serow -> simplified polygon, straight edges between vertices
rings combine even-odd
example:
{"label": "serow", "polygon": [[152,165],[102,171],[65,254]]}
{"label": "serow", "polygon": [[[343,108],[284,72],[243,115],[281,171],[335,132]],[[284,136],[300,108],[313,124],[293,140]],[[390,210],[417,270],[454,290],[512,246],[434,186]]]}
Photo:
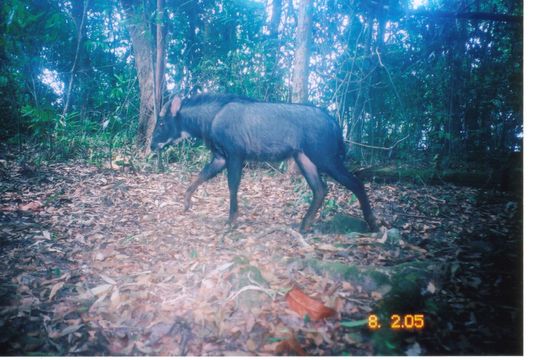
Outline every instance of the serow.
{"label": "serow", "polygon": [[201,184],[217,175],[226,167],[230,197],[229,224],[234,223],[238,210],[237,194],[241,178],[244,161],[281,161],[292,156],[313,192],[313,200],[300,225],[301,233],[308,230],[327,193],[327,188],[319,173],[325,173],[353,192],[359,201],[364,218],[371,231],[378,231],[378,226],[365,190],[360,181],[346,169],[343,163],[345,152],[341,129],[337,122],[321,109],[311,106],[297,104],[267,103],[233,95],[217,95],[203,94],[184,100],[176,96],[162,108],[152,136],[151,149],[155,151],[189,136],[202,138],[212,153],[212,159],[202,170],[197,178],[186,191],[184,198],[184,210],[190,209],[192,195]]}

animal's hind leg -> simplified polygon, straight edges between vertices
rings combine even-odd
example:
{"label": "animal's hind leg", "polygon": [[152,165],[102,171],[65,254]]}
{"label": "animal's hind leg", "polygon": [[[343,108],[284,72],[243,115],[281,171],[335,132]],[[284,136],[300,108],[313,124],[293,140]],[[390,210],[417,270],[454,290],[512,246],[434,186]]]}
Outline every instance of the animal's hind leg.
{"label": "animal's hind leg", "polygon": [[184,201],[184,210],[186,211],[190,209],[191,203],[191,199],[192,195],[198,187],[200,185],[206,181],[212,178],[222,171],[225,168],[226,162],[225,158],[218,155],[214,155],[212,159],[202,170],[199,174],[197,179],[193,182],[185,192]]}
{"label": "animal's hind leg", "polygon": [[346,169],[342,162],[338,161],[329,164],[325,170],[331,177],[354,193],[359,201],[364,218],[369,225],[370,231],[374,232],[378,231],[378,227],[376,219],[372,211],[369,200],[363,185],[359,180]]}
{"label": "animal's hind leg", "polygon": [[228,157],[227,172],[228,184],[230,195],[230,206],[228,223],[233,224],[237,218],[238,212],[237,194],[240,183],[243,166],[243,159],[242,159],[236,157],[232,158]]}
{"label": "animal's hind leg", "polygon": [[321,178],[316,165],[302,152],[294,156],[295,161],[300,169],[306,180],[313,192],[313,200],[311,205],[303,219],[300,228],[300,232],[304,232],[307,231],[313,220],[316,213],[321,206],[327,193],[327,189]]}

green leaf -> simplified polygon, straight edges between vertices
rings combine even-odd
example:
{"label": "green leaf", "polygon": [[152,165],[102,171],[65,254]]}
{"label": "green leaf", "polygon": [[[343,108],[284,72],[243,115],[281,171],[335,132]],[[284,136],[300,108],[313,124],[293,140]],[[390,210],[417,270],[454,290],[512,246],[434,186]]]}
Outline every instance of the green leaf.
{"label": "green leaf", "polygon": [[342,327],[351,328],[362,327],[366,325],[367,324],[367,320],[365,319],[361,319],[363,320],[344,321],[341,321],[340,324]]}

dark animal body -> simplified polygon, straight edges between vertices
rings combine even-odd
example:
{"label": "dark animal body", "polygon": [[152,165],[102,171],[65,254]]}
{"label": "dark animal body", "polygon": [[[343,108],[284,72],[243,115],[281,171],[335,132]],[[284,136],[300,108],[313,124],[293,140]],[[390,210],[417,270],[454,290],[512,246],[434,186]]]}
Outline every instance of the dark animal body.
{"label": "dark animal body", "polygon": [[233,222],[238,214],[237,193],[245,160],[268,161],[279,161],[293,157],[313,192],[313,201],[302,221],[300,231],[306,231],[311,224],[327,193],[327,188],[319,175],[324,172],[353,192],[359,201],[364,218],[372,231],[377,231],[378,227],[363,185],[344,166],[344,145],[341,130],[337,122],[325,112],[316,107],[298,104],[266,103],[232,95],[201,95],[183,101],[177,97],[163,107],[153,135],[151,147],[155,151],[169,144],[189,136],[203,139],[212,152],[212,158],[185,193],[184,204],[185,211],[189,209],[192,195],[199,185],[212,178],[226,168],[230,195],[229,223]]}

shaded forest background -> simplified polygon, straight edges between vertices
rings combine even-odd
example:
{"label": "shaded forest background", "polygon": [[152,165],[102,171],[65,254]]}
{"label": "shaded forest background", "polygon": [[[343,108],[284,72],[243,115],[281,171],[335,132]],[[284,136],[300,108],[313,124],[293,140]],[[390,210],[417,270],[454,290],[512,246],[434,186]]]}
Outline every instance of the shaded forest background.
{"label": "shaded forest background", "polygon": [[[315,355],[523,355],[523,263],[523,212],[522,184],[523,122],[523,2],[514,0],[3,0],[0,6],[0,256],[4,267],[0,269],[0,353],[18,355],[243,355],[302,354]],[[192,176],[211,156],[200,139],[184,141],[155,155],[148,148],[159,109],[175,95],[190,96],[204,92],[237,94],[263,101],[312,104],[325,109],[340,123],[347,147],[348,167],[364,181],[372,206],[383,223],[380,233],[365,233],[355,197],[334,182],[326,182],[329,192],[312,233],[301,235],[292,228],[312,200],[304,179],[281,176],[292,164],[272,163],[248,169],[241,188],[242,212],[238,227],[226,227],[228,200],[225,178],[217,177],[196,192],[196,207],[185,213],[180,202]],[[367,327],[370,313],[388,320],[392,314],[415,314],[425,321],[425,331]],[[327,306],[326,318],[311,319],[305,303]]]}
{"label": "shaded forest background", "polygon": [[[511,172],[522,157],[522,2],[513,0],[433,0],[425,1],[388,0],[370,1],[294,0],[106,1],[6,0],[0,7],[0,110],[2,114],[1,144],[24,152],[25,161],[36,163],[79,157],[95,164],[135,163],[145,151],[158,108],[174,93],[225,92],[240,94],[267,101],[307,102],[327,109],[341,124],[354,168],[366,168],[364,176],[409,177],[418,181],[451,180],[469,185],[513,187],[507,180],[522,177]],[[191,155],[204,148],[185,142],[167,153],[168,161],[191,162]]]}

